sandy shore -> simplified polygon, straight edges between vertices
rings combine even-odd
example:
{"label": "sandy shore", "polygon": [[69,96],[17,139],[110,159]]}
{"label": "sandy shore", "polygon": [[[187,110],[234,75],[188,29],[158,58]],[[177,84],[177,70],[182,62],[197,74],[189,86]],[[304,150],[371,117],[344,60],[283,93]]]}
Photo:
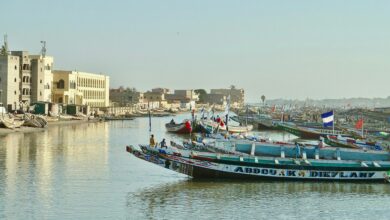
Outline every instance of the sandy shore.
{"label": "sandy shore", "polygon": [[25,133],[34,132],[43,131],[53,126],[61,126],[79,124],[88,123],[92,123],[99,122],[99,120],[60,120],[62,121],[58,121],[48,122],[48,127],[44,128],[40,128],[28,127],[23,126],[19,128],[12,129],[4,128],[0,128],[0,136],[2,136],[11,133],[20,132]]}

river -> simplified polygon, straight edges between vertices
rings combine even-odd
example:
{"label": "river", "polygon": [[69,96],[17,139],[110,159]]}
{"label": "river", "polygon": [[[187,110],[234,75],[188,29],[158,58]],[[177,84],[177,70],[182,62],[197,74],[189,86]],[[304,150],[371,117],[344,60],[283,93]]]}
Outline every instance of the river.
{"label": "river", "polygon": [[[390,185],[385,184],[310,182],[272,182],[262,181],[248,182],[215,180],[201,181],[190,180],[186,176],[169,171],[133,157],[125,151],[125,146],[129,144],[148,143],[148,118],[138,118],[131,121],[119,121],[53,126],[43,131],[28,133],[13,133],[0,137],[0,219],[183,219],[187,218],[196,219],[336,219],[390,219]],[[171,117],[153,118],[152,125],[152,132],[159,142],[162,138],[177,139],[181,137],[165,133],[164,124],[170,121]],[[285,133],[265,132],[261,135],[280,140],[287,140],[295,138]],[[181,115],[177,121],[185,116]]]}

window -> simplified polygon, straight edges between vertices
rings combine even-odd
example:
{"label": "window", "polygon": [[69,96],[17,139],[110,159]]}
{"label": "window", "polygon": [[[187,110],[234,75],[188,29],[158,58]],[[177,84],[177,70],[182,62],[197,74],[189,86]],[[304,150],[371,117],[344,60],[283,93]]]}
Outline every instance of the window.
{"label": "window", "polygon": [[60,79],[62,80],[59,80],[58,84],[57,82],[57,88],[60,89],[64,89],[64,84],[65,84],[64,80]]}
{"label": "window", "polygon": [[42,84],[42,80],[40,80],[41,85]]}
{"label": "window", "polygon": [[15,77],[14,82],[17,82],[17,79]]}
{"label": "window", "polygon": [[14,94],[16,95],[17,94],[15,89]]}
{"label": "window", "polygon": [[15,65],[14,69],[17,70],[17,65]]}
{"label": "window", "polygon": [[42,96],[42,92],[40,90],[40,96]]}

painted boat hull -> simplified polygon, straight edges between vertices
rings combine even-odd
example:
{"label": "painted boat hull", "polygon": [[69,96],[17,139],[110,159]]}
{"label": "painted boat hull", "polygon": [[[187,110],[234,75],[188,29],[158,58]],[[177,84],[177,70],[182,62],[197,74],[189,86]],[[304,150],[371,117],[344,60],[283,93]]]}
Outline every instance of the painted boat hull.
{"label": "painted boat hull", "polygon": [[332,181],[386,181],[389,179],[390,167],[369,168],[343,169],[324,167],[324,169],[311,169],[315,167],[309,166],[298,165],[291,167],[287,167],[283,165],[271,165],[265,166],[261,164],[245,163],[236,162],[232,163],[217,162],[213,159],[208,158],[196,157],[196,159],[164,154],[149,154],[148,152],[135,150],[134,148],[128,146],[126,150],[133,155],[141,159],[171,170],[187,175],[194,178],[218,178],[241,179],[262,179],[285,180],[314,180],[319,181],[323,180]]}

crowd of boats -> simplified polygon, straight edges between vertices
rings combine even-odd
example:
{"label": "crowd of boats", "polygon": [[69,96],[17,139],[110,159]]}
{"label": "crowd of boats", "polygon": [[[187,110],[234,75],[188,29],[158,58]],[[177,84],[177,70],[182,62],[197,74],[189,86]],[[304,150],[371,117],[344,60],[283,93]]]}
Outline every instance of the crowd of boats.
{"label": "crowd of boats", "polygon": [[[156,144],[154,140],[147,144],[126,146],[126,150],[136,157],[174,171],[185,174],[194,178],[222,178],[257,179],[312,180],[347,181],[377,181],[388,182],[390,178],[390,158],[388,136],[388,130],[382,130],[379,137],[375,133],[344,126],[334,126],[327,128],[318,123],[298,121],[292,122],[286,122],[282,116],[281,120],[275,120],[272,116],[260,113],[248,115],[238,113],[231,117],[227,114],[223,117],[205,117],[203,113],[197,121],[194,116],[179,123],[172,120],[166,124],[167,131],[183,134],[187,133],[191,134],[191,140],[184,139],[182,143],[173,142]],[[301,138],[288,142],[276,141],[250,133],[255,124],[262,129],[278,129],[295,135]],[[237,121],[236,125],[233,125],[232,120]]]}

